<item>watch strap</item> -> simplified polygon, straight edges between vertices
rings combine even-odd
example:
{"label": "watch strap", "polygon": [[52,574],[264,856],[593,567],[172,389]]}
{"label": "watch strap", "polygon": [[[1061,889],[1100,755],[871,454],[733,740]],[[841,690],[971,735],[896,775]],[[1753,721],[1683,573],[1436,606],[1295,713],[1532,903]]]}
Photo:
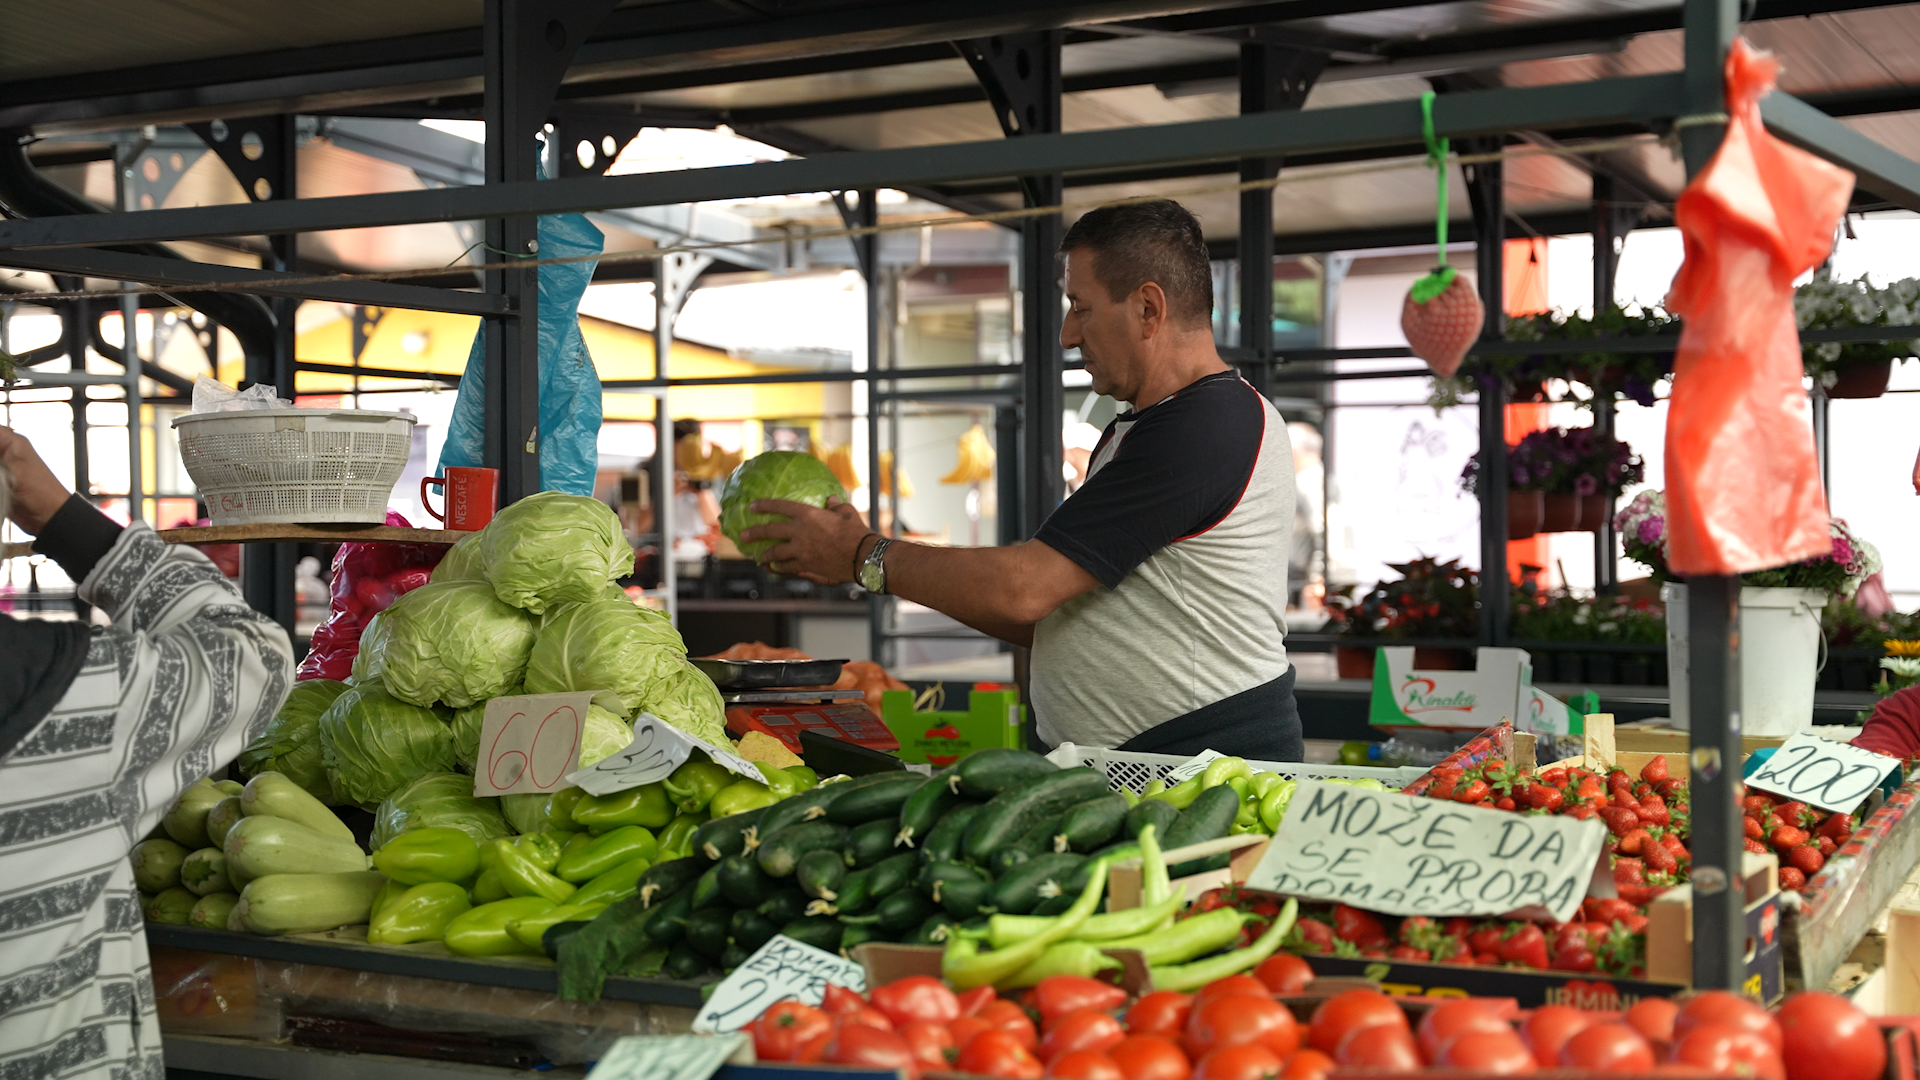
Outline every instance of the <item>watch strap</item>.
{"label": "watch strap", "polygon": [[[870,592],[886,595],[886,576],[884,562],[884,554],[894,541],[890,538],[880,537],[866,556],[863,568],[872,568],[877,574],[877,587],[868,588]],[[866,587],[865,576],[863,572],[862,585]]]}

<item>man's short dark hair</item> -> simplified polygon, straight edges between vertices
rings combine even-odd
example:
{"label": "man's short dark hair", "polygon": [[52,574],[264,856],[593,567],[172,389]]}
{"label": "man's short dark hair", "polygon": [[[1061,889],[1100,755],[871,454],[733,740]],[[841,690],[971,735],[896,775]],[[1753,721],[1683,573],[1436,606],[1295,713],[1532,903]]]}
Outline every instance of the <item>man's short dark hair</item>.
{"label": "man's short dark hair", "polygon": [[1167,296],[1170,317],[1179,325],[1191,329],[1206,326],[1212,319],[1213,285],[1209,254],[1199,220],[1175,200],[1156,200],[1103,206],[1082,215],[1067,232],[1060,247],[1063,254],[1082,249],[1091,252],[1094,276],[1113,300],[1123,299],[1148,282],[1156,282]]}

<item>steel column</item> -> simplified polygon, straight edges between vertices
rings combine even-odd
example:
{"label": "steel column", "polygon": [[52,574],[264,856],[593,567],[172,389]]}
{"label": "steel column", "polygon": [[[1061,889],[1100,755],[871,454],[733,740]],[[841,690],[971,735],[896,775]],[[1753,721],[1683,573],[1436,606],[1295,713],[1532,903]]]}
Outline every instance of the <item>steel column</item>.
{"label": "steel column", "polygon": [[[1592,176],[1593,213],[1592,228],[1593,252],[1593,306],[1596,319],[1613,305],[1618,268],[1627,235],[1643,215],[1639,205],[1622,206],[1617,202],[1615,178],[1597,167]],[[1617,540],[1613,526],[1614,500],[1610,495],[1607,502],[1608,513],[1595,534],[1595,591],[1602,596],[1617,593]],[[1609,439],[1615,435],[1617,397],[1614,391],[1596,386],[1592,388],[1595,432]]]}
{"label": "steel column", "polygon": [[[869,379],[854,385],[855,405],[863,405],[866,425],[866,467],[868,498],[867,518],[870,529],[891,536],[899,536],[898,489],[892,498],[893,519],[890,526],[882,523],[880,456],[882,387],[877,379]],[[879,242],[878,234],[865,234],[848,239],[864,283],[865,355],[864,366],[869,372],[879,369],[881,325]],[[867,599],[869,630],[869,658],[886,665],[894,663],[890,651],[891,600],[886,596],[869,593]],[[871,188],[855,192],[851,203],[843,192],[832,196],[845,225],[850,229],[870,228],[878,223],[877,192]]]}
{"label": "steel column", "polygon": [[[1508,397],[1506,385],[1496,381],[1494,385],[1482,385],[1479,391],[1479,427],[1481,534],[1480,612],[1479,639],[1483,645],[1502,645],[1508,638],[1511,584],[1507,576],[1508,474],[1505,413]],[[1486,310],[1481,340],[1494,341],[1504,338],[1504,185],[1502,161],[1462,166],[1476,227],[1476,269],[1478,292]],[[1499,150],[1501,138],[1467,140],[1462,147],[1464,153],[1484,153]]]}
{"label": "steel column", "polygon": [[[1263,186],[1240,192],[1238,258],[1240,344],[1252,361],[1242,366],[1243,372],[1264,397],[1272,396],[1273,335],[1272,331],[1274,246],[1273,189]],[[1327,54],[1264,43],[1243,43],[1240,48],[1240,114],[1302,109],[1313,83],[1327,63]],[[1243,182],[1274,179],[1282,166],[1282,158],[1277,156],[1241,159],[1238,172]]]}

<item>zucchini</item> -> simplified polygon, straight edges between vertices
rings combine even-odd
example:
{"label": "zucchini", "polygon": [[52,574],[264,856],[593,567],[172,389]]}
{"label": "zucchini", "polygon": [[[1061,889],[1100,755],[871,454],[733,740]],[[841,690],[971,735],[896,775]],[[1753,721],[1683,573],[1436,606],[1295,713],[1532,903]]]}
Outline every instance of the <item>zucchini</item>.
{"label": "zucchini", "polygon": [[805,915],[810,898],[796,888],[782,888],[758,906],[757,911],[777,927],[801,918]]}
{"label": "zucchini", "polygon": [[688,919],[684,933],[686,943],[708,959],[717,961],[726,948],[730,927],[734,912],[724,905],[694,912]]}
{"label": "zucchini", "polygon": [[983,803],[966,802],[946,812],[926,834],[920,849],[922,856],[930,862],[951,861],[959,857],[963,837],[974,819],[985,808]]}
{"label": "zucchini", "polygon": [[142,893],[155,894],[180,885],[182,868],[192,852],[170,838],[162,836],[145,839],[133,847],[131,854],[133,876],[137,887]]}
{"label": "zucchini", "polygon": [[1156,828],[1156,836],[1164,838],[1168,830],[1181,813],[1169,803],[1160,799],[1143,799],[1128,811],[1125,823],[1126,836],[1137,838],[1144,827],[1150,824]]}
{"label": "zucchini", "polygon": [[695,830],[691,843],[691,852],[714,862],[752,851],[758,844],[757,826],[769,807],[761,808],[705,822]]}
{"label": "zucchini", "polygon": [[862,868],[873,865],[894,853],[897,826],[892,819],[877,819],[853,828],[849,834],[844,860],[847,865],[854,868]]}
{"label": "zucchini", "polygon": [[735,912],[730,922],[728,933],[730,942],[750,955],[778,933],[780,926],[755,910],[743,909]]}
{"label": "zucchini", "polygon": [[636,894],[643,909],[664,901],[695,884],[708,868],[705,860],[697,857],[688,857],[655,864],[638,877],[636,887]]}
{"label": "zucchini", "polygon": [[904,889],[885,898],[874,908],[881,927],[886,930],[904,933],[919,925],[938,910],[934,903],[916,890]]}
{"label": "zucchini", "polygon": [[227,892],[216,892],[201,896],[189,912],[187,921],[188,925],[212,929],[223,929],[239,899],[237,895]]}
{"label": "zucchini", "polygon": [[[1228,836],[1240,806],[1239,796],[1230,786],[1222,784],[1200,793],[1167,830],[1162,845],[1166,851]],[[1170,877],[1178,878],[1225,866],[1230,859],[1225,853],[1211,857],[1189,861],[1170,867]]]}
{"label": "zucchini", "polygon": [[671,945],[681,940],[689,918],[693,913],[692,906],[694,887],[689,886],[679,890],[660,903],[658,909],[647,922],[645,932],[649,941],[662,945]]}
{"label": "zucchini", "polygon": [[351,841],[355,835],[332,809],[283,774],[276,772],[263,772],[252,778],[239,795],[243,816],[270,816],[298,822],[321,834]]}
{"label": "zucchini", "polygon": [[161,891],[147,900],[142,910],[146,921],[165,924],[182,925],[190,924],[193,910],[198,906],[199,897],[182,887],[174,886]]}
{"label": "zucchini", "polygon": [[761,869],[771,877],[784,878],[792,875],[800,857],[811,851],[819,850],[844,851],[848,832],[847,827],[827,821],[812,821],[790,826],[763,837],[755,855]]}
{"label": "zucchini", "polygon": [[719,868],[716,864],[702,874],[693,887],[692,910],[696,912],[704,911],[727,903],[720,893],[719,882]]}
{"label": "zucchini", "polygon": [[209,844],[216,848],[222,845],[226,834],[234,823],[244,816],[238,796],[229,796],[218,803],[209,811],[206,823],[206,830]]}
{"label": "zucchini", "polygon": [[904,853],[885,860],[869,869],[868,889],[871,896],[878,901],[909,887],[913,880],[918,862],[917,857],[911,853]]}
{"label": "zucchini", "polygon": [[237,886],[268,875],[346,873],[364,871],[368,868],[368,857],[352,840],[324,834],[292,820],[263,815],[245,817],[230,828],[224,843],[228,877]]}
{"label": "zucchini", "polygon": [[210,845],[206,824],[211,809],[228,796],[206,778],[184,790],[162,818],[162,826],[169,837],[192,850],[203,849]]}
{"label": "zucchini", "polygon": [[847,863],[839,851],[823,849],[809,852],[800,858],[795,868],[794,877],[803,892],[812,897],[830,902],[835,900],[847,874]]}
{"label": "zucchini", "polygon": [[377,872],[363,870],[339,873],[292,873],[263,875],[249,882],[231,912],[251,933],[269,935],[317,932],[369,921],[373,901],[387,880]]}
{"label": "zucchini", "polygon": [[969,755],[953,768],[961,793],[973,799],[987,800],[1059,771],[1054,764],[1041,755],[1022,749],[990,748]]}
{"label": "zucchini", "polygon": [[670,947],[662,972],[669,978],[685,981],[694,980],[705,974],[709,967],[707,958],[683,942]]}
{"label": "zucchini", "polygon": [[993,893],[994,905],[999,912],[1013,914],[1030,914],[1045,899],[1065,892],[1072,875],[1088,861],[1085,856],[1068,853],[1039,855],[1020,865],[996,881]]}
{"label": "zucchini", "polygon": [[1106,793],[1110,790],[1104,773],[1088,768],[1057,770],[1051,775],[1027,781],[994,797],[974,820],[964,839],[965,854],[976,861],[986,859],[1039,824],[1079,803]]}
{"label": "zucchini", "polygon": [[230,886],[225,864],[225,856],[219,849],[208,847],[190,853],[181,865],[180,884],[198,896],[234,891]]}
{"label": "zucchini", "polygon": [[760,870],[756,859],[752,855],[736,854],[725,858],[716,866],[718,888],[723,898],[737,908],[755,908],[769,899],[775,888],[774,881]]}
{"label": "zucchini", "polygon": [[897,845],[910,848],[915,847],[915,837],[925,837],[943,816],[964,800],[958,789],[958,781],[952,769],[940,771],[924,781],[901,806],[898,820]]}
{"label": "zucchini", "polygon": [[905,772],[888,775],[884,780],[842,792],[827,805],[827,818],[838,824],[853,826],[877,820],[897,821],[903,805],[927,780],[916,773]]}
{"label": "zucchini", "polygon": [[1069,850],[1080,853],[1090,852],[1108,843],[1121,834],[1128,811],[1125,799],[1117,793],[1109,793],[1086,801],[1069,809],[1061,820],[1056,837],[1055,850],[1064,845]]}
{"label": "zucchini", "polygon": [[786,924],[779,932],[792,939],[829,952],[838,952],[841,947],[842,925],[838,919],[828,916],[811,916]]}

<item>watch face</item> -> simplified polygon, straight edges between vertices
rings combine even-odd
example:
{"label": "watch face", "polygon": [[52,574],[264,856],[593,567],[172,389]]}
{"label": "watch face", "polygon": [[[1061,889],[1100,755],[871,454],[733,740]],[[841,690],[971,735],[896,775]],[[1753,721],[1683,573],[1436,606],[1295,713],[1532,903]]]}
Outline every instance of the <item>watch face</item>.
{"label": "watch face", "polygon": [[860,583],[866,591],[879,593],[884,582],[884,571],[880,566],[870,563],[862,565],[860,573]]}

